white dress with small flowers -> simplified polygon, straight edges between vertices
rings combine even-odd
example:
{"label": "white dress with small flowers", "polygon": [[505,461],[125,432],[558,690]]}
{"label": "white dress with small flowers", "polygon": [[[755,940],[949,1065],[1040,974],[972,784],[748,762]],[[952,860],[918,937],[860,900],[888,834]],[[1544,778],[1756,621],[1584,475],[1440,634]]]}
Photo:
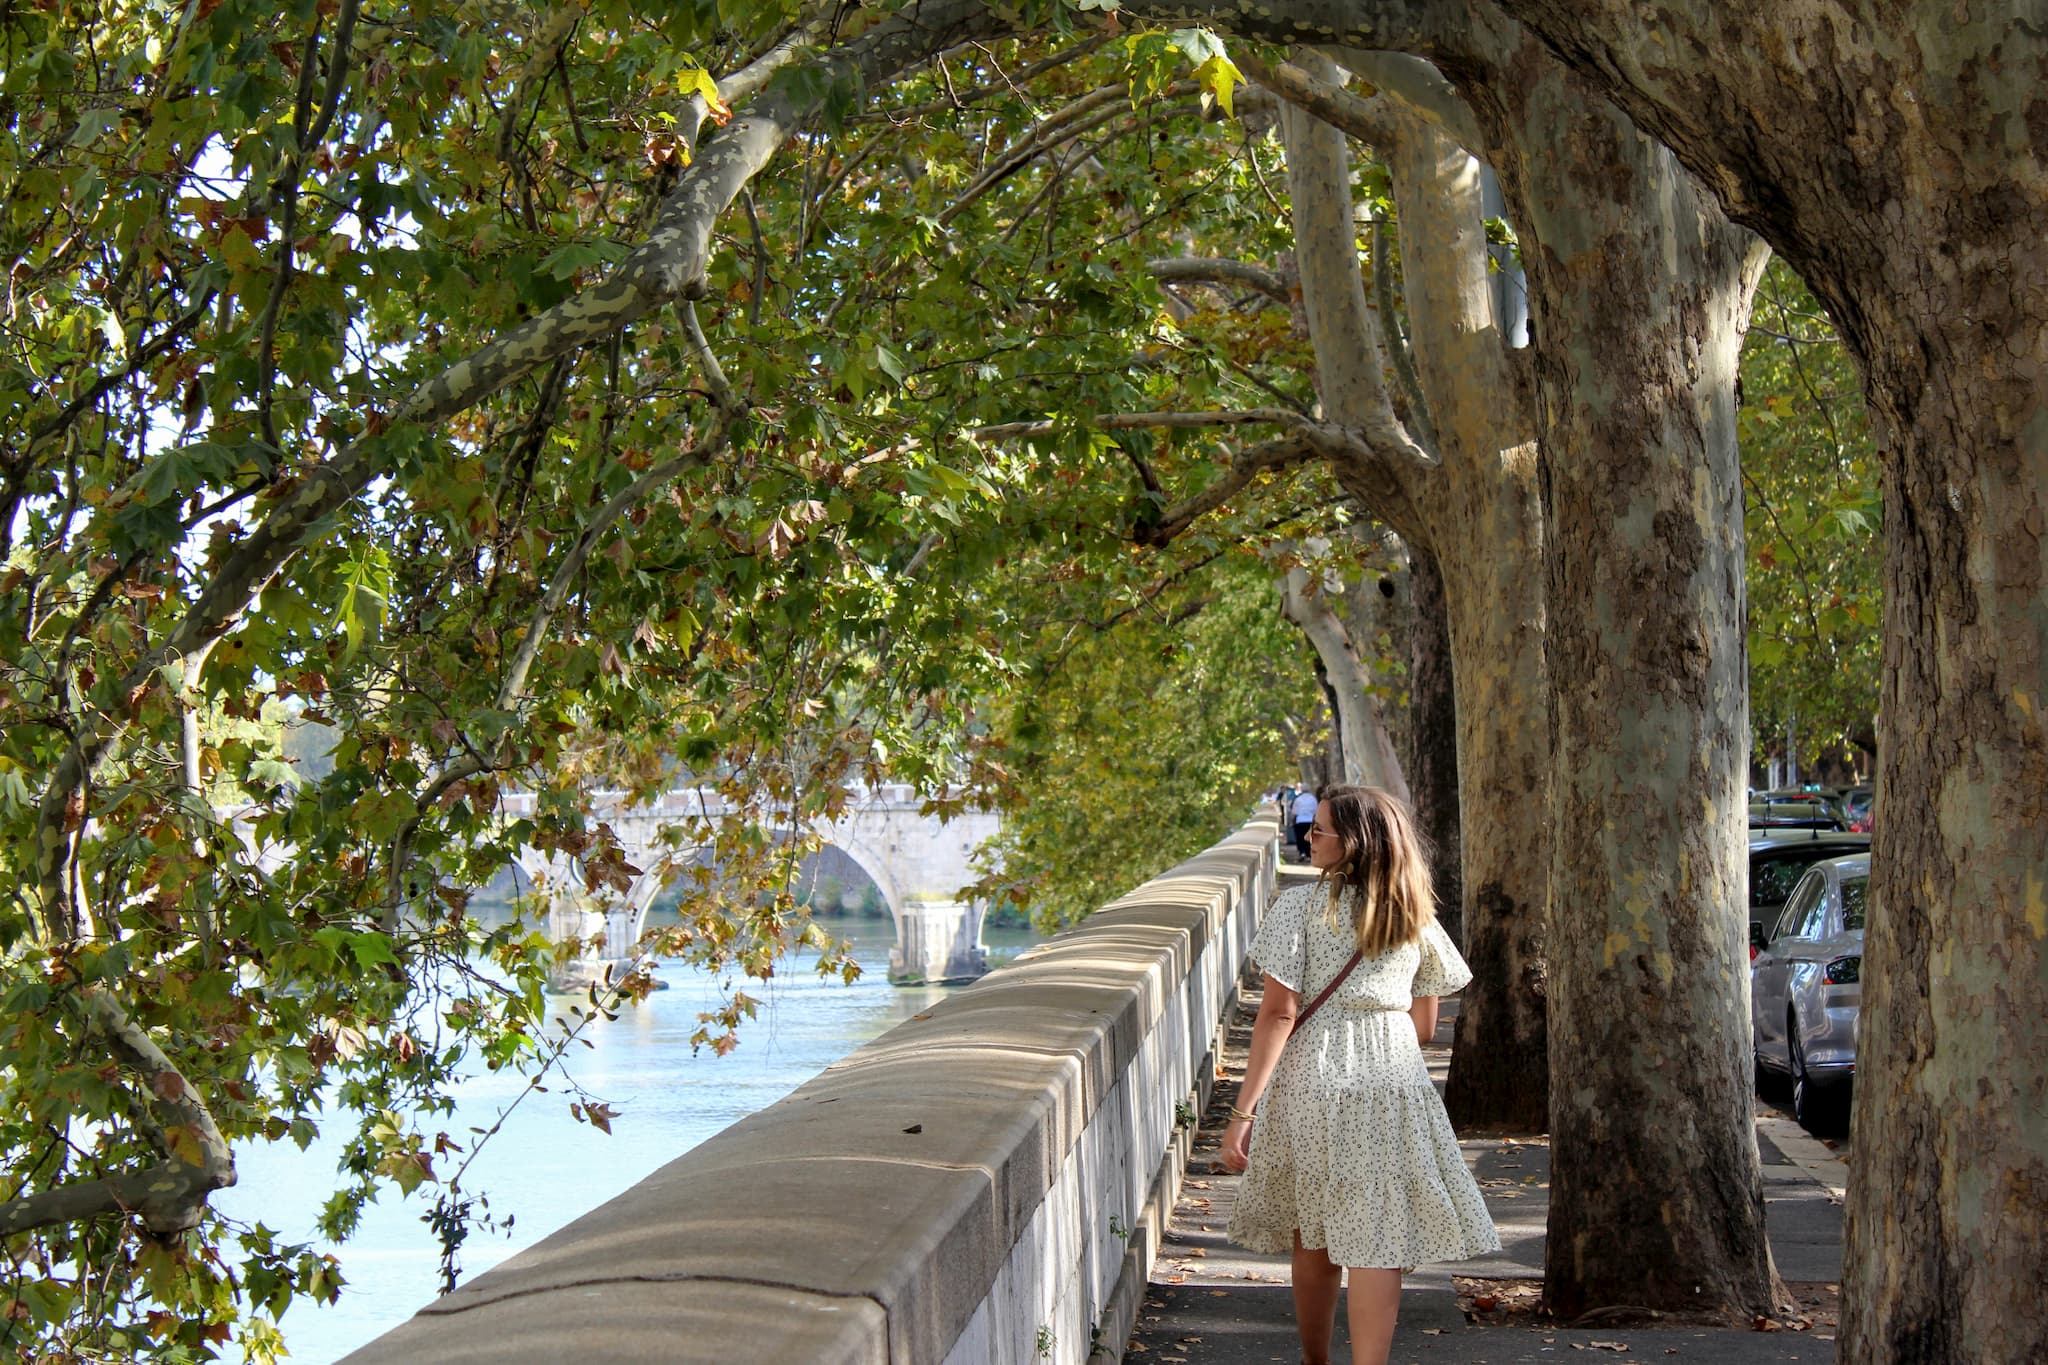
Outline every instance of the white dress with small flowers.
{"label": "white dress with small flowers", "polygon": [[[1288,1043],[1258,1108],[1248,1161],[1229,1226],[1229,1239],[1258,1252],[1287,1253],[1298,1228],[1303,1247],[1324,1248],[1338,1265],[1373,1268],[1403,1268],[1475,1257],[1501,1248],[1495,1229],[1428,1072],[1408,1011],[1415,997],[1445,995],[1469,982],[1471,973],[1446,933],[1431,919],[1421,939],[1364,961]],[[1336,977],[1355,950],[1348,888],[1334,922],[1326,910],[1328,892],[1320,885],[1290,889],[1272,903],[1256,936],[1250,955],[1266,974],[1300,993],[1304,1007]]]}

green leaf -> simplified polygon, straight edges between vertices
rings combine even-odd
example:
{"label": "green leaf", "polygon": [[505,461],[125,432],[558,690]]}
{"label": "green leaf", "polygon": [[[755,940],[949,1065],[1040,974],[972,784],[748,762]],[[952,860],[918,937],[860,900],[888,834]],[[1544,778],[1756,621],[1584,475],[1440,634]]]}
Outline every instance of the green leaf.
{"label": "green leaf", "polygon": [[261,789],[289,791],[296,788],[302,780],[296,770],[289,763],[273,758],[265,757],[256,759],[250,763],[247,772],[248,782]]}
{"label": "green leaf", "polygon": [[565,281],[572,280],[583,270],[622,259],[625,253],[623,248],[607,241],[593,240],[568,243],[551,252],[540,261],[538,268],[540,272],[553,278]]}
{"label": "green leaf", "polygon": [[83,147],[89,145],[120,124],[122,115],[118,108],[96,108],[83,111],[80,115],[78,124],[68,144],[73,147]]}
{"label": "green leaf", "polygon": [[375,932],[366,932],[351,935],[347,945],[358,966],[365,970],[382,965],[399,965],[387,935]]}
{"label": "green leaf", "polygon": [[875,348],[875,357],[877,365],[892,380],[900,386],[907,382],[907,369],[902,361],[884,345],[878,344]]}
{"label": "green leaf", "polygon": [[1225,56],[1224,43],[1214,33],[1202,28],[1187,28],[1173,31],[1169,38],[1171,45],[1186,55],[1190,62],[1198,66]]}
{"label": "green leaf", "polygon": [[341,565],[341,596],[332,622],[344,631],[346,641],[345,660],[352,658],[359,652],[372,626],[381,627],[388,609],[392,578],[389,555],[381,545],[371,544]]}

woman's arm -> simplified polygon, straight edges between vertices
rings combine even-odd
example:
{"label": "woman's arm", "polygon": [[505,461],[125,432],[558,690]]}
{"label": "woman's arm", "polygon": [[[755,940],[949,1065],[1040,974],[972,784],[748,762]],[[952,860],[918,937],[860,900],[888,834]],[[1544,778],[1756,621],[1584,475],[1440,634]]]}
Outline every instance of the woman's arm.
{"label": "woman's arm", "polygon": [[1427,1045],[1435,1035],[1438,1022],[1438,998],[1434,996],[1413,997],[1409,1013],[1415,1027],[1419,1043]]}
{"label": "woman's arm", "polygon": [[[1300,993],[1267,975],[1259,1013],[1255,1021],[1245,1076],[1239,1090],[1236,1109],[1254,1114],[1292,1031],[1300,1008]],[[1227,1170],[1243,1170],[1248,1161],[1251,1120],[1232,1118],[1225,1130],[1221,1157]]]}

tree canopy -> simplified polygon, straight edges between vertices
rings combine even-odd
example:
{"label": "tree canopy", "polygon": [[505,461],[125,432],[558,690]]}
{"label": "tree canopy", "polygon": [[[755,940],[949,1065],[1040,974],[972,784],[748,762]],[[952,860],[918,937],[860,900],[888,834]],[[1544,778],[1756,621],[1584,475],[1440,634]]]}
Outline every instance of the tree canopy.
{"label": "tree canopy", "polygon": [[1791,269],[1777,262],[1765,277],[1744,349],[1741,427],[1748,565],[1751,711],[1758,755],[1782,747],[1790,724],[1805,767],[1829,747],[1874,749],[1882,608],[1876,456],[1854,366],[1835,330]]}
{"label": "tree canopy", "polygon": [[[1214,752],[1158,752],[1186,796],[1152,848],[1212,837],[1280,761],[1272,724],[1222,728],[1300,702],[1305,669],[1249,662],[1279,642],[1251,540],[1317,524],[1328,490],[1152,551],[1130,537],[1231,467],[1213,424],[1106,435],[1109,414],[1277,408],[1284,427],[1311,401],[1287,367],[1290,319],[1270,272],[1246,268],[1172,297],[1144,263],[1226,238],[1233,261],[1279,251],[1274,149],[1209,110],[1233,88],[1216,40],[1193,30],[1117,41],[1063,9],[1043,39],[959,48],[932,65],[873,12],[315,6],[18,6],[5,14],[6,247],[0,729],[8,1021],[0,1029],[17,1257],[15,1339],[81,1352],[203,1356],[232,1329],[262,1355],[290,1298],[336,1292],[332,1263],[206,1208],[239,1146],[351,1123],[359,1142],[323,1229],[340,1238],[376,1186],[418,1186],[460,1141],[434,1127],[461,1068],[543,1062],[545,939],[527,925],[482,927],[463,908],[523,843],[573,853],[596,888],[631,874],[578,799],[592,781],[649,792],[685,773],[720,786],[735,814],[677,837],[712,847],[724,875],[685,887],[685,922],[662,946],[761,974],[812,929],[777,888],[777,851],[750,815],[778,801],[827,812],[859,778],[913,780],[938,804],[1003,798],[1057,757],[1046,727],[1117,703],[1108,686],[1179,698],[1180,736],[1152,709],[1133,745],[1210,735]],[[225,724],[281,710],[338,737],[318,776],[294,770],[274,736]],[[620,294],[694,212],[696,274],[660,301]],[[697,138],[752,96],[722,148],[760,177],[713,204],[695,198],[728,169]],[[1066,883],[1067,910],[1109,887],[1109,867]],[[541,794],[532,820],[501,815],[510,785]],[[1132,641],[1094,632],[1128,615]]]}

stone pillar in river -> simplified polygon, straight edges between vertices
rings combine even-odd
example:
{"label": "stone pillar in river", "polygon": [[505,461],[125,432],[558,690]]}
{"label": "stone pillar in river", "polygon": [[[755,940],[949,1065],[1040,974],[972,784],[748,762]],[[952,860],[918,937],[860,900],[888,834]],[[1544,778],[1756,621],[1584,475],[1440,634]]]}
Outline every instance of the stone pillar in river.
{"label": "stone pillar in river", "polygon": [[894,910],[898,944],[891,951],[889,977],[892,983],[903,985],[969,981],[987,972],[986,949],[979,943],[984,911],[979,901],[910,901]]}

